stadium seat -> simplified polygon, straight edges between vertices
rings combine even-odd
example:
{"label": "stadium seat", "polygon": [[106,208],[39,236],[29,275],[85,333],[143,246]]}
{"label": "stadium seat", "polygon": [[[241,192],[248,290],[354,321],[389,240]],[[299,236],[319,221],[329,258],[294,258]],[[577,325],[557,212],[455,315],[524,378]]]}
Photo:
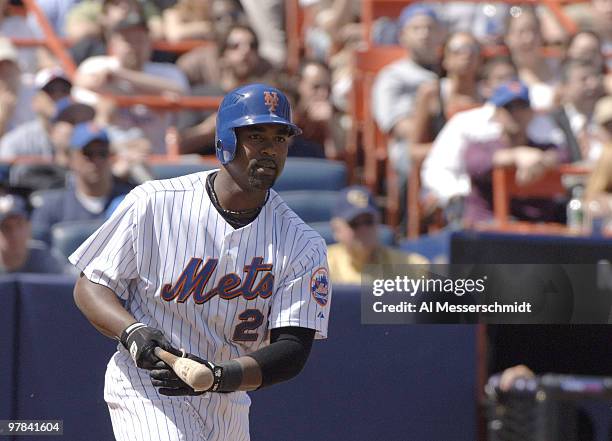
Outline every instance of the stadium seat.
{"label": "stadium seat", "polygon": [[29,197],[29,201],[32,208],[37,208],[41,206],[44,200],[48,197],[53,194],[59,193],[64,191],[64,189],[44,189],[42,190],[34,191]]}
{"label": "stadium seat", "polygon": [[406,241],[401,242],[400,247],[403,251],[421,254],[432,262],[437,263],[448,263],[450,255],[450,238],[452,230],[448,229],[432,234],[419,236],[418,238],[405,240]]}
{"label": "stadium seat", "polygon": [[347,174],[346,165],[342,162],[313,158],[288,158],[285,164],[284,170],[273,187],[277,191],[304,190],[332,190],[339,191],[347,185]]}
{"label": "stadium seat", "polygon": [[333,207],[337,203],[339,191],[327,191],[297,190],[293,191],[280,192],[280,196],[295,213],[303,220],[307,223],[320,222],[327,222],[331,219]]}
{"label": "stadium seat", "polygon": [[91,221],[72,221],[62,222],[54,225],[51,230],[51,244],[52,248],[67,258],[94,232],[101,226],[103,220],[93,220]]}
{"label": "stadium seat", "polygon": [[173,178],[199,172],[206,171],[219,167],[218,164],[211,162],[186,163],[176,162],[169,162],[149,164],[149,167],[155,180]]}
{"label": "stadium seat", "polygon": [[[309,226],[319,233],[323,238],[328,246],[336,242],[334,238],[330,223],[328,222],[314,222],[309,224]],[[378,234],[380,242],[384,245],[389,246],[395,246],[395,238],[393,230],[389,226],[382,224],[384,225],[379,225],[379,230]]]}

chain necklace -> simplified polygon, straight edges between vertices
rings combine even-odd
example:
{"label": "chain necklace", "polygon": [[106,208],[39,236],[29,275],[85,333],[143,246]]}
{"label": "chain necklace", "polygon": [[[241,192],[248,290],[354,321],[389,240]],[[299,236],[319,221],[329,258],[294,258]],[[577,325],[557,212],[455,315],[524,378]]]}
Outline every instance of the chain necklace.
{"label": "chain necklace", "polygon": [[217,173],[213,173],[206,181],[206,185],[212,200],[213,204],[221,211],[223,215],[231,217],[238,217],[241,219],[249,218],[253,218],[257,216],[261,209],[267,202],[270,194],[268,189],[264,202],[261,206],[254,208],[245,210],[237,211],[229,210],[222,207],[218,199],[218,197],[214,189],[214,182],[216,178]]}

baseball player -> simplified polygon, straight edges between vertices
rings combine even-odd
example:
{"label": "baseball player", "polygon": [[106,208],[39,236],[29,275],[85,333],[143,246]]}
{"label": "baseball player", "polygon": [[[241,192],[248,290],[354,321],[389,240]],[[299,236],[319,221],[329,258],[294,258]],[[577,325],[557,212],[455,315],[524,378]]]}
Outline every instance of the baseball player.
{"label": "baseball player", "polygon": [[[291,108],[284,93],[264,84],[250,84],[227,93],[219,108],[216,127],[216,150],[221,169],[160,181],[149,181],[130,192],[109,219],[69,259],[82,272],[75,288],[75,304],[101,333],[119,340],[118,349],[107,365],[104,394],[117,440],[175,440],[240,441],[249,439],[248,414],[250,400],[246,392],[293,378],[300,372],[310,352],[313,339],[326,337],[331,295],[324,240],[292,212],[271,187],[283,169],[291,137],[301,132],[291,121]],[[178,355],[183,355],[204,364],[210,371],[211,388],[204,393],[194,391],[153,353],[156,346]]]}

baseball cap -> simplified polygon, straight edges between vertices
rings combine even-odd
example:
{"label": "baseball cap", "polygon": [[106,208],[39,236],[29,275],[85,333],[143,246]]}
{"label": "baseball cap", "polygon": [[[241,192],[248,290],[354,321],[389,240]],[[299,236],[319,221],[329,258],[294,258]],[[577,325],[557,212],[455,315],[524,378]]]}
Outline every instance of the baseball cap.
{"label": "baseball cap", "polygon": [[92,120],[95,115],[95,109],[89,105],[77,102],[70,97],[66,97],[57,101],[56,104],[55,113],[52,119],[52,122],[64,121],[73,124],[80,122]]}
{"label": "baseball cap", "polygon": [[336,204],[333,210],[333,217],[341,218],[348,222],[363,214],[369,214],[378,215],[378,208],[375,203],[372,195],[366,187],[360,186],[350,186],[341,191]]}
{"label": "baseball cap", "polygon": [[17,215],[21,216],[27,219],[29,217],[26,202],[22,197],[15,195],[4,195],[0,197],[0,223],[2,223],[6,218],[10,216]]}
{"label": "baseball cap", "polygon": [[600,125],[603,125],[611,121],[612,121],[612,96],[605,96],[599,100],[596,104],[593,115],[593,118],[596,123]]}
{"label": "baseball cap", "polygon": [[71,85],[72,84],[65,72],[61,68],[57,67],[52,67],[41,69],[36,75],[34,81],[35,86],[38,90],[42,90],[46,87],[52,82],[58,79],[62,80],[66,82]]}
{"label": "baseball cap", "polygon": [[0,61],[6,61],[4,60],[15,62],[13,63],[18,63],[18,55],[17,51],[12,43],[9,39],[4,37],[0,37]]}
{"label": "baseball cap", "polygon": [[519,81],[510,81],[499,86],[493,93],[490,100],[496,107],[503,107],[513,101],[519,100],[530,104],[529,91],[526,85]]}
{"label": "baseball cap", "polygon": [[70,146],[72,150],[81,150],[94,141],[101,141],[108,144],[109,142],[107,131],[99,126],[92,122],[84,122],[86,123],[77,124],[73,130]]}
{"label": "baseball cap", "polygon": [[434,21],[439,22],[438,17],[433,8],[429,6],[421,4],[414,4],[404,8],[401,12],[398,20],[400,28],[403,28],[412,19],[417,16],[424,15],[429,17],[433,19]]}

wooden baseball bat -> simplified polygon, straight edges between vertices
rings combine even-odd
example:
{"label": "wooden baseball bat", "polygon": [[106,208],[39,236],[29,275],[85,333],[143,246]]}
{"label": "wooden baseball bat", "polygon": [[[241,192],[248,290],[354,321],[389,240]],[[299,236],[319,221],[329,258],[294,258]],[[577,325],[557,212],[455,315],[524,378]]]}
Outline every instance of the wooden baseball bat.
{"label": "wooden baseball bat", "polygon": [[188,358],[180,357],[174,355],[166,351],[159,347],[154,348],[155,355],[169,365],[179,377],[196,391],[204,391],[209,389],[212,385],[214,381],[212,371],[207,367],[195,361]]}

